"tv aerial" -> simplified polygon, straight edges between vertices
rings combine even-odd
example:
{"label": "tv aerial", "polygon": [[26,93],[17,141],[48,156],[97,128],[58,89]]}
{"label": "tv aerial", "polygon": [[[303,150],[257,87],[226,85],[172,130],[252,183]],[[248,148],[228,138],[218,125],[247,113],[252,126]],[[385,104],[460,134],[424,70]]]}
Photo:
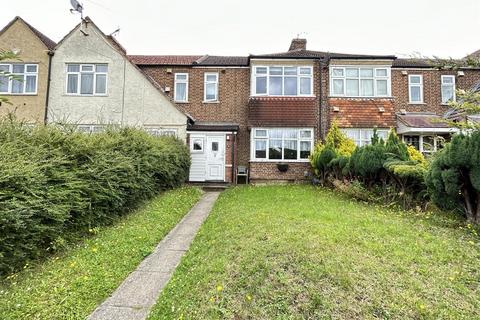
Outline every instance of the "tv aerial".
{"label": "tv aerial", "polygon": [[80,31],[86,36],[88,36],[88,34],[87,32],[83,30],[83,24],[85,21],[83,17],[83,5],[76,0],[70,0],[70,3],[72,7],[73,8],[69,10],[72,14],[79,13],[81,17],[81,27]]}

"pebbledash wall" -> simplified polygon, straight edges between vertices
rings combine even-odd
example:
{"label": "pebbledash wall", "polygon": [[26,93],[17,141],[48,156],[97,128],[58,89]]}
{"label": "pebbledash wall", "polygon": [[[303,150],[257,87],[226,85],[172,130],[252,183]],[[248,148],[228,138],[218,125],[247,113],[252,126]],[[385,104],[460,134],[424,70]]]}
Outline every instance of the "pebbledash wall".
{"label": "pebbledash wall", "polygon": [[[57,75],[52,77],[50,91],[50,100],[48,112],[48,121],[79,124],[84,125],[102,125],[117,124],[150,128],[175,129],[179,138],[186,140],[186,131],[187,117],[157,88],[155,83],[147,78],[135,65],[131,63],[123,53],[117,43],[108,39],[91,21],[78,26],[74,29],[59,43],[52,61],[52,74]],[[88,64],[99,63],[108,65],[107,94],[99,96],[71,95],[66,93],[66,66],[70,63],[79,64],[84,63]]]}
{"label": "pebbledash wall", "polygon": [[[18,51],[18,59],[12,60],[5,60],[0,63],[15,63],[38,64],[37,83],[37,92],[33,94],[1,94],[7,96],[11,104],[4,103],[0,107],[0,118],[9,114],[14,114],[17,119],[30,123],[43,123],[45,118],[46,96],[48,80],[49,54],[50,49],[39,38],[25,21],[19,17],[15,17],[0,33],[0,48],[7,50],[13,50]],[[53,40],[47,39],[54,46]]]}

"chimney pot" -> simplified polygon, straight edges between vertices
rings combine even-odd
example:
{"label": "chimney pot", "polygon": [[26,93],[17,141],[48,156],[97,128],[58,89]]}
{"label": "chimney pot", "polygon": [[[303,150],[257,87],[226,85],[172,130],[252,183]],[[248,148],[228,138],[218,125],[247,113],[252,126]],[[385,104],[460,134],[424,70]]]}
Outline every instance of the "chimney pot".
{"label": "chimney pot", "polygon": [[301,49],[304,50],[306,50],[307,40],[308,39],[298,38],[293,38],[289,50],[289,51]]}

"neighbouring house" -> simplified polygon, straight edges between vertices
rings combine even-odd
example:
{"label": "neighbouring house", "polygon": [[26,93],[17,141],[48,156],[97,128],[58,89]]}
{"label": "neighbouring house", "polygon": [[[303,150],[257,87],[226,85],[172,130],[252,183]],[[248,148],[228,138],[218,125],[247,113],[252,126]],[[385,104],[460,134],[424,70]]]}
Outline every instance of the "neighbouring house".
{"label": "neighbouring house", "polygon": [[76,124],[81,131],[88,132],[102,131],[106,125],[134,126],[143,128],[148,132],[157,135],[175,135],[185,140],[188,117],[175,106],[156,81],[144,73],[126,57],[126,51],[113,36],[106,35],[87,17],[63,38],[55,48],[51,66],[52,79],[50,86],[50,92],[47,118],[50,123],[67,123]]}
{"label": "neighbouring house", "polygon": [[8,72],[12,74],[16,77],[10,80],[4,76],[0,76],[0,95],[6,96],[11,104],[3,103],[0,107],[0,116],[5,116],[12,113],[18,119],[27,123],[42,123],[45,121],[48,90],[48,86],[49,70],[51,55],[56,43],[21,18],[17,16],[0,31],[0,49],[12,51],[18,55],[18,59],[10,60],[0,61],[0,71]]}

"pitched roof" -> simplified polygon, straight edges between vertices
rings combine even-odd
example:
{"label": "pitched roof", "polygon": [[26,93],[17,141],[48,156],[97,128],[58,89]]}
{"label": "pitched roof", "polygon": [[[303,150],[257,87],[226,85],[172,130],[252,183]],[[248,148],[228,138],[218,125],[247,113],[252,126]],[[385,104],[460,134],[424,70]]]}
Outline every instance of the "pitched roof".
{"label": "pitched roof", "polygon": [[397,59],[393,62],[392,67],[403,68],[431,68],[435,66],[431,63],[431,62],[426,59],[410,58],[400,58],[398,59]]}
{"label": "pitched roof", "polygon": [[464,59],[475,58],[480,58],[480,49],[464,57]]}
{"label": "pitched roof", "polygon": [[206,55],[201,58],[197,60],[194,64],[204,66],[248,66],[248,57],[246,56],[214,56]]}
{"label": "pitched roof", "polygon": [[128,57],[133,64],[142,65],[192,65],[194,62],[202,57],[201,55],[129,55]]}
{"label": "pitched roof", "polygon": [[289,51],[276,53],[254,55],[250,55],[250,58],[279,58],[312,59],[390,59],[396,59],[396,57],[392,55],[374,55],[354,54],[350,54],[338,53],[319,51],[315,51],[303,49],[297,49]]}
{"label": "pitched roof", "polygon": [[0,36],[2,34],[8,29],[18,20],[23,22],[38,38],[49,50],[53,50],[55,48],[56,44],[56,43],[44,34],[28,23],[25,20],[18,16],[16,16],[13,20],[8,23],[0,32]]}
{"label": "pitched roof", "polygon": [[248,56],[221,56],[199,55],[128,55],[129,59],[134,63],[138,65],[169,65],[176,66],[180,65],[193,66],[195,65],[200,66],[248,66]]}

